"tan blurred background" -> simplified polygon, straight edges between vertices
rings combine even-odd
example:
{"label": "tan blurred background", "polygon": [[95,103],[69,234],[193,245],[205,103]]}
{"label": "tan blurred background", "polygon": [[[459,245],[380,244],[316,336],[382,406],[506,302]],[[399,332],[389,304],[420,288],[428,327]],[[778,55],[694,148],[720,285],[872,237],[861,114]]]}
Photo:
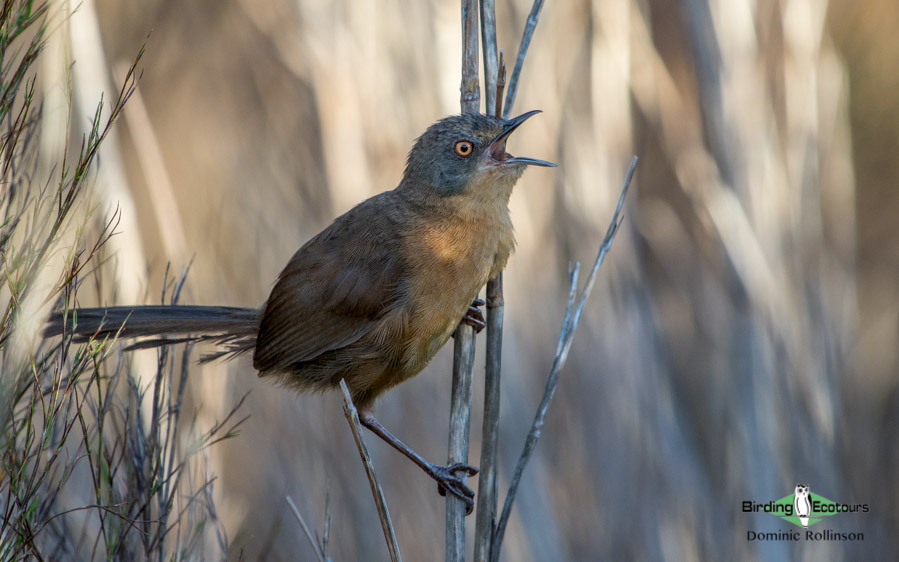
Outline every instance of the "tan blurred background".
{"label": "tan blurred background", "polygon": [[[647,1],[547,2],[530,50],[514,112],[542,109],[511,141],[511,152],[552,160],[561,168],[528,170],[511,201],[519,246],[507,269],[500,486],[504,490],[548,372],[563,311],[568,263],[591,264],[632,154],[641,158],[620,234],[588,306],[536,455],[526,473],[504,545],[505,560],[896,559],[899,524],[899,283],[899,96],[899,5],[889,0]],[[117,286],[99,297],[104,302],[158,301],[165,265],[193,262],[185,302],[255,306],[263,302],[281,267],[302,243],[358,201],[397,184],[411,142],[435,119],[459,111],[460,23],[458,2],[270,0],[95,0],[68,21],[78,97],[93,96],[146,41],[139,92],[118,128],[115,149],[101,156],[101,168],[122,171],[98,177],[97,195],[105,205],[121,203]],[[217,509],[236,559],[314,559],[284,501],[287,493],[319,531],[329,488],[334,560],[386,560],[376,512],[336,395],[299,397],[258,381],[246,359],[196,368],[190,389],[201,427],[221,418],[250,389],[242,433],[208,452]],[[370,441],[406,560],[442,558],[444,506],[431,481],[391,449]],[[421,376],[391,392],[379,407],[380,420],[433,461],[445,457],[451,362],[446,348]],[[872,513],[833,517],[832,531],[865,533],[863,543],[747,542],[746,531],[774,531],[785,525],[769,515],[740,513],[742,500],[766,502],[790,494],[798,481],[833,501],[871,504]],[[514,58],[530,3],[498,1],[499,45]],[[482,370],[478,359],[471,462],[478,464]]]}

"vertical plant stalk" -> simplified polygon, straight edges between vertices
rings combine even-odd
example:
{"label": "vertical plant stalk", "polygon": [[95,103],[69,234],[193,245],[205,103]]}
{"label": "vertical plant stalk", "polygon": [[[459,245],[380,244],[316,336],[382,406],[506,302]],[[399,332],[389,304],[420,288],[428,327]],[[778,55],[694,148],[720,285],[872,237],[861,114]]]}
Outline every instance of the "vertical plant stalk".
{"label": "vertical plant stalk", "polygon": [[461,113],[477,113],[480,109],[480,96],[478,74],[478,13],[475,7],[475,0],[462,0],[462,40],[463,46],[462,69],[461,98]]}
{"label": "vertical plant stalk", "polygon": [[[191,259],[184,223],[175,195],[175,189],[168,173],[158,140],[139,88],[135,87],[132,97],[124,112],[132,142],[150,195],[151,208],[160,234],[160,240],[169,259],[179,263]],[[123,83],[126,70],[120,63],[116,68],[115,76],[118,82]]]}
{"label": "vertical plant stalk", "polygon": [[[461,322],[454,334],[454,352],[448,451],[448,464],[468,463],[469,429],[470,424],[471,392],[475,347],[475,336],[473,328]],[[462,50],[461,113],[478,113],[480,106],[480,97],[478,75],[478,13],[475,0],[461,0]],[[451,494],[446,494],[446,535],[445,552],[447,561],[464,561],[465,530],[464,523],[466,504]]]}
{"label": "vertical plant stalk", "polygon": [[382,488],[374,470],[370,455],[364,440],[358,413],[353,403],[345,381],[341,379],[340,386],[344,396],[344,414],[349,424],[371,487],[391,560],[397,562],[402,560],[395,532]]}
{"label": "vertical plant stalk", "polygon": [[[472,384],[475,353],[474,338],[474,330],[469,326],[465,325],[458,328],[456,336],[450,417],[449,450],[449,464],[468,462]],[[461,561],[465,559],[465,518],[468,513],[466,503],[452,494],[446,493],[446,561]]]}
{"label": "vertical plant stalk", "polygon": [[[480,23],[483,52],[484,83],[485,113],[490,114],[497,105],[497,79],[498,75],[497,64],[498,57],[497,50],[495,9],[495,0],[480,0]],[[491,113],[499,117],[500,113]]]}
{"label": "vertical plant stalk", "polygon": [[[99,95],[105,98],[104,92],[115,92],[109,84],[109,66],[106,62],[95,0],[85,0],[81,2],[69,2],[69,8],[73,13],[68,19],[72,54],[77,63],[73,68],[73,85],[78,109],[82,116],[91,116],[94,112],[93,100]],[[95,192],[107,210],[118,209],[123,224],[138,225],[138,211],[125,171],[116,131],[110,129],[108,142],[103,143],[99,149],[104,164],[96,169]],[[126,302],[135,302],[143,298],[142,287],[147,286],[146,272],[148,263],[145,257],[143,244],[136,229],[128,229],[112,239],[112,248],[121,267],[114,271],[119,298]],[[105,117],[108,110],[102,106],[98,111]]]}
{"label": "vertical plant stalk", "polygon": [[[485,382],[484,415],[482,430],[482,441],[475,535],[474,560],[481,562],[498,558],[500,541],[495,540],[497,528],[496,522],[497,500],[498,495],[496,482],[498,433],[501,383],[501,364],[504,306],[502,271],[495,279],[489,281],[487,287],[487,351]],[[506,98],[503,104],[506,70],[501,50],[498,64],[494,104],[488,106],[496,117],[508,118],[514,102],[525,58],[542,9],[543,0],[534,0],[521,41],[515,67],[512,73]],[[496,23],[493,2],[482,4],[482,34],[485,45],[485,72],[492,76],[492,66],[487,61],[487,51],[491,49],[496,53]],[[492,97],[488,94],[488,105]]]}
{"label": "vertical plant stalk", "polygon": [[526,439],[524,447],[517,463],[497,526],[491,549],[491,561],[498,561],[505,529],[511,513],[511,509],[524,469],[530,458],[541,435],[547,412],[552,401],[561,372],[567,360],[571,345],[584,307],[592,291],[597,273],[609,251],[623,219],[621,214],[627,191],[633,177],[638,159],[634,156],[625,178],[613,216],[610,222],[593,266],[581,292],[577,295],[577,278],[580,265],[576,263],[570,275],[570,287],[566,313],[560,333],[555,357],[546,383],[545,390]]}
{"label": "vertical plant stalk", "polygon": [[[487,323],[484,409],[482,431],[481,455],[474,543],[474,560],[482,562],[490,560],[490,552],[495,526],[497,499],[497,488],[496,481],[498,432],[500,403],[502,343],[504,310],[503,283],[503,273],[501,272],[488,282],[486,292]],[[499,117],[502,113],[502,99],[505,82],[506,69],[502,51],[500,49],[493,115]]]}

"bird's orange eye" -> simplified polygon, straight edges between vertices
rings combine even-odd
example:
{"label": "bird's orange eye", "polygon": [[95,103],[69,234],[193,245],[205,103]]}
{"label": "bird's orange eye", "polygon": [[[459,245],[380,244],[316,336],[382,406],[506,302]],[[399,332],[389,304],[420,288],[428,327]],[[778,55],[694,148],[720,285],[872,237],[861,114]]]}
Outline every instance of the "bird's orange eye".
{"label": "bird's orange eye", "polygon": [[473,150],[473,144],[469,141],[462,140],[455,143],[455,151],[459,156],[466,157],[472,154]]}

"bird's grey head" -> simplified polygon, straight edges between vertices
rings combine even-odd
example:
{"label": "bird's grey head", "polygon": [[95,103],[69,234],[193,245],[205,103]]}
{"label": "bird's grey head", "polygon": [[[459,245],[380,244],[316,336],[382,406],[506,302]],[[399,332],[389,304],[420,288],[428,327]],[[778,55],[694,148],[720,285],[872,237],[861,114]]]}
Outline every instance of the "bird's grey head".
{"label": "bird's grey head", "polygon": [[408,156],[403,183],[435,190],[441,195],[448,196],[461,193],[485,174],[498,177],[512,176],[513,181],[519,177],[527,165],[554,167],[553,163],[526,157],[516,157],[506,152],[506,142],[511,133],[525,121],[540,111],[531,111],[508,120],[481,114],[471,113],[447,117],[430,126],[417,140]]}

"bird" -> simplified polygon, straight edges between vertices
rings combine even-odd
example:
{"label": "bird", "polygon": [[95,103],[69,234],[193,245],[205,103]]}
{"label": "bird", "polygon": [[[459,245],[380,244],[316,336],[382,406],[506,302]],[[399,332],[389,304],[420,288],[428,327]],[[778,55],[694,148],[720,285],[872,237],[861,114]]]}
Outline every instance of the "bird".
{"label": "bird", "polygon": [[420,467],[437,482],[442,495],[448,491],[465,502],[470,512],[474,496],[462,477],[477,475],[477,468],[461,463],[444,466],[429,462],[393,435],[374,415],[375,400],[386,391],[421,372],[463,321],[479,330],[485,326],[478,292],[504,268],[516,244],[508,206],[513,187],[528,166],[556,167],[552,162],[509,154],[505,148],[510,135],[539,109],[508,119],[475,113],[448,116],[431,125],[412,145],[400,184],[356,205],[299,248],[281,272],[266,302],[259,308],[184,305],[166,306],[117,306],[53,312],[43,333],[48,337],[64,334],[77,343],[103,337],[138,338],[129,349],[152,347],[185,341],[206,341],[217,345],[216,352],[204,356],[203,361],[250,353],[259,376],[300,392],[334,390],[345,379],[362,424]]}
{"label": "bird", "polygon": [[809,518],[811,511],[809,484],[797,484],[795,488],[794,497],[794,504],[795,512],[799,519],[802,526],[807,528],[809,524]]}

